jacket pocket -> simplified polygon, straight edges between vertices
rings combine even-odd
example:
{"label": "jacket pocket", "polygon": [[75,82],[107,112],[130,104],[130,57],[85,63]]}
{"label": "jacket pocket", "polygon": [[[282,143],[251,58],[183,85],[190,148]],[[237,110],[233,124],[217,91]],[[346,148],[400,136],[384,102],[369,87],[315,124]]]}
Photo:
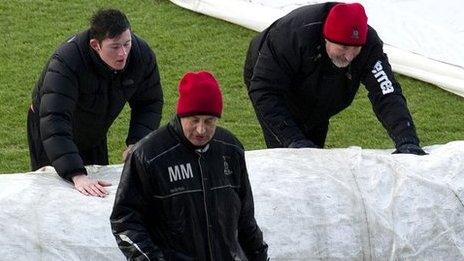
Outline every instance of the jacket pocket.
{"label": "jacket pocket", "polygon": [[163,201],[165,215],[164,220],[165,225],[170,236],[177,238],[175,239],[182,237],[185,229],[185,222],[186,224],[185,217],[186,213],[185,212],[185,207],[180,200],[176,197],[174,197]]}

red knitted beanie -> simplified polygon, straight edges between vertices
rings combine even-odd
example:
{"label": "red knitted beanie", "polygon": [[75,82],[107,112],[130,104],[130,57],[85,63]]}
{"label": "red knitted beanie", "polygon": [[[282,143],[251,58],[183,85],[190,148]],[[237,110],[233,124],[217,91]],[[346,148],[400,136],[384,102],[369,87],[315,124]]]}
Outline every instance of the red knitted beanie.
{"label": "red knitted beanie", "polygon": [[218,82],[211,73],[204,71],[197,72],[189,72],[184,75],[180,81],[178,89],[179,92],[179,96],[177,104],[177,115],[180,117],[185,117],[195,115],[210,115],[220,117],[222,113],[223,105],[222,94]]}
{"label": "red knitted beanie", "polygon": [[365,44],[368,30],[367,17],[363,6],[358,3],[351,3],[349,4],[341,3],[333,6],[329,12],[324,25],[323,32],[324,37],[328,40],[335,43],[352,46],[360,46]]}

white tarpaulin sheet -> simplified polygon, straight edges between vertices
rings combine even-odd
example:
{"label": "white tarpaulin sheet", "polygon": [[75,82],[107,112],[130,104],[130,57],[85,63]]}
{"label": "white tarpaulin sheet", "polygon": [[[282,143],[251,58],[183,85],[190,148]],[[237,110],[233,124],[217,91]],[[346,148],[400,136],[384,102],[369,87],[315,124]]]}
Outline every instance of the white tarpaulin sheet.
{"label": "white tarpaulin sheet", "polygon": [[[315,149],[276,149],[245,152],[255,201],[256,217],[269,245],[269,253],[273,260],[452,260],[464,260],[464,140],[446,144],[425,148],[431,155],[423,156],[390,154],[391,150],[365,150],[357,148],[319,150]],[[0,260],[124,260],[111,233],[109,218],[122,166],[115,165],[104,167],[89,167],[90,176],[111,181],[110,195],[105,199],[83,196],[55,174],[51,168],[36,173],[0,175]]]}
{"label": "white tarpaulin sheet", "polygon": [[[460,96],[464,96],[464,11],[461,0],[446,0],[437,2],[436,0],[386,0],[382,1],[370,0],[359,0],[365,7],[368,17],[368,23],[376,29],[385,44],[384,50],[388,55],[394,71],[437,85]],[[319,0],[172,0],[171,2],[188,9],[244,26],[257,31],[261,31],[277,19],[292,10],[303,5],[326,2]]]}

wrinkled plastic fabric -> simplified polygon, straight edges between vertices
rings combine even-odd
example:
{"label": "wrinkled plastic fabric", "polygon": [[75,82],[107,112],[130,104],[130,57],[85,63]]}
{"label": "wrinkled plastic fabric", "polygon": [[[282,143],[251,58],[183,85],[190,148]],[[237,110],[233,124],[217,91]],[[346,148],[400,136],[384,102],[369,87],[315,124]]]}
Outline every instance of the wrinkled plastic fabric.
{"label": "wrinkled plastic fabric", "polygon": [[[464,97],[464,43],[464,11],[461,0],[450,0],[438,2],[434,0],[358,0],[365,7],[368,18],[368,23],[375,28],[384,43],[384,50],[387,55],[394,71],[414,78],[434,84],[450,92]],[[262,31],[277,19],[294,9],[305,5],[326,2],[326,0],[187,0],[169,0],[175,4],[187,9],[224,20],[258,31]]]}
{"label": "wrinkled plastic fabric", "polygon": [[390,154],[391,150],[364,150],[357,148],[324,150],[310,149],[289,150],[279,149],[249,152],[247,156],[251,182],[254,192],[257,220],[269,245],[270,256],[277,260],[284,260],[289,257],[301,260],[323,259],[334,260],[464,260],[464,142],[460,141],[425,149],[431,155],[419,156],[404,154]]}
{"label": "wrinkled plastic fabric", "polygon": [[121,171],[122,165],[103,167],[91,167],[87,169],[91,176],[112,182],[113,186],[109,188],[110,195],[105,198],[89,197],[81,194],[69,183],[60,178],[51,167],[46,167],[44,170],[26,174],[12,174],[0,175],[0,260],[121,260],[125,260],[124,255],[119,250],[111,231],[109,219]]}
{"label": "wrinkled plastic fabric", "polygon": [[[256,218],[269,245],[269,254],[273,260],[310,260],[314,259],[347,260],[464,260],[464,140],[425,148],[429,155],[423,156],[391,154],[392,150],[368,150],[355,147],[343,149],[276,149],[245,152],[254,197]],[[69,184],[58,177],[51,167],[35,173],[0,175],[0,260],[125,260],[111,233],[109,217],[121,171],[122,164],[104,167],[89,167],[89,175],[113,182],[109,189],[110,195],[106,198],[87,197],[82,195]]]}

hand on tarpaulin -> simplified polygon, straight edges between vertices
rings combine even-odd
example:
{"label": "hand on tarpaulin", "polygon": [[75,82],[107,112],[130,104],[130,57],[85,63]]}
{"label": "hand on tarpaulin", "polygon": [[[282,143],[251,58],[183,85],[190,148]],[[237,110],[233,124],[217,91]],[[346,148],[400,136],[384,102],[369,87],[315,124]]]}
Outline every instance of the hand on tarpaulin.
{"label": "hand on tarpaulin", "polygon": [[83,172],[72,177],[72,180],[74,184],[75,189],[79,191],[81,193],[87,196],[92,196],[105,197],[109,194],[107,190],[104,188],[107,186],[111,186],[112,184],[106,181],[101,180],[97,180],[90,178],[85,174]]}
{"label": "hand on tarpaulin", "polygon": [[407,143],[406,143],[399,146],[398,147],[392,154],[406,154],[423,155],[428,155],[421,147],[415,144]]}

